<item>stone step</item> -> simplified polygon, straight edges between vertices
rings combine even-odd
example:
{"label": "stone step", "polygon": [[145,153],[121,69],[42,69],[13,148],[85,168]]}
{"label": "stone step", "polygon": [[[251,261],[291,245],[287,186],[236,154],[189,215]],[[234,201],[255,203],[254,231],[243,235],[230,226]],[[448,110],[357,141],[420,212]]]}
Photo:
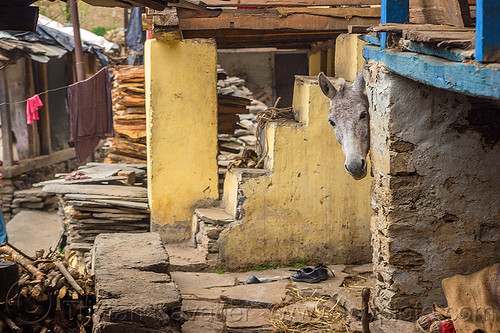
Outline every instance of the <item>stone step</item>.
{"label": "stone step", "polygon": [[234,218],[223,209],[218,207],[214,207],[212,208],[204,208],[196,209],[192,222],[192,246],[197,248],[200,252],[211,254],[215,254],[219,253],[218,240],[220,234],[230,223],[234,222]]}
{"label": "stone step", "polygon": [[205,223],[211,225],[217,226],[221,226],[225,227],[228,224],[234,221],[234,217],[229,214],[223,209],[218,207],[212,208],[200,208],[195,210],[195,215]]}
{"label": "stone step", "polygon": [[217,255],[211,255],[205,252],[200,251],[187,242],[183,243],[166,244],[165,247],[170,257],[170,271],[173,272],[177,271],[184,272],[200,272],[212,269],[214,266],[216,261]]}
{"label": "stone step", "polygon": [[169,258],[158,233],[112,233],[98,235],[95,240],[93,251],[93,268],[96,284],[96,302],[93,320],[94,326],[92,333],[132,332],[147,332],[151,333],[170,332],[181,332],[181,326],[187,318],[181,309],[181,297],[180,292],[168,273],[169,265]]}

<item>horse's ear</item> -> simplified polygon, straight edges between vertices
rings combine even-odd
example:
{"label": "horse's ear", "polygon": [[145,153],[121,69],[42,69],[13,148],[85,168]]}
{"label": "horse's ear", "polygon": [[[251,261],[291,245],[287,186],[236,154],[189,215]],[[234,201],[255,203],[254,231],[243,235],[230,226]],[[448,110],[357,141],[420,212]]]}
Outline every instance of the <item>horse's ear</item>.
{"label": "horse's ear", "polygon": [[352,85],[352,90],[353,88],[356,92],[363,93],[364,93],[365,87],[365,83],[363,75],[363,71],[362,69],[355,79]]}
{"label": "horse's ear", "polygon": [[324,95],[330,99],[333,99],[337,93],[337,89],[335,88],[331,82],[325,75],[322,71],[318,76],[319,85]]}

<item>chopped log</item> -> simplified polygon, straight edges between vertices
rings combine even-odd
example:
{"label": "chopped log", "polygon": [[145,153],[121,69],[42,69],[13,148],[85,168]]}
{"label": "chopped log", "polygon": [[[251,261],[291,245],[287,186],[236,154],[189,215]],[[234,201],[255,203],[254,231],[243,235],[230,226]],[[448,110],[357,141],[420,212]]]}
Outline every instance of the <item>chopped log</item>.
{"label": "chopped log", "polygon": [[0,247],[0,253],[10,256],[14,262],[18,263],[22,266],[29,272],[38,280],[42,280],[45,276],[39,269],[34,266],[34,262],[27,258],[19,252],[14,249],[8,244],[2,244]]}
{"label": "chopped log", "polygon": [[133,79],[138,78],[145,78],[145,74],[144,67],[142,66],[128,66],[125,68],[121,68],[116,72],[115,77],[114,79],[120,81]]}
{"label": "chopped log", "polygon": [[134,185],[136,181],[136,173],[133,171],[122,171],[118,172],[119,177],[120,176],[126,177],[126,179],[125,183],[129,185]]}
{"label": "chopped log", "polygon": [[142,163],[146,164],[146,160],[136,158],[128,156],[113,154],[115,153],[111,153],[107,156],[107,160],[108,159],[114,163],[129,163],[133,164]]}
{"label": "chopped log", "polygon": [[68,271],[62,262],[55,262],[56,266],[65,278],[67,281],[73,288],[76,291],[80,294],[82,295],[84,294],[84,290],[78,284],[73,277]]}
{"label": "chopped log", "polygon": [[8,328],[9,327],[13,332],[22,332],[22,329],[17,326],[11,319],[4,314],[5,313],[0,312],[0,320],[4,322]]}

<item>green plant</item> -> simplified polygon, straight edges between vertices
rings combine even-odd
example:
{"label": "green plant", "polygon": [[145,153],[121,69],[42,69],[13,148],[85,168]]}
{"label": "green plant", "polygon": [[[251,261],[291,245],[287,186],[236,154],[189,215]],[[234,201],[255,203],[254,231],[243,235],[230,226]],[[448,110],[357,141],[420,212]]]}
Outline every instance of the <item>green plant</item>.
{"label": "green plant", "polygon": [[294,262],[289,264],[289,266],[294,268],[303,267],[307,266],[307,262],[306,260],[302,260],[300,261]]}
{"label": "green plant", "polygon": [[217,274],[224,274],[225,272],[221,269],[219,269],[214,272]]}
{"label": "green plant", "polygon": [[97,27],[92,28],[91,32],[95,34],[100,36],[104,36],[104,33],[105,35],[107,29],[105,27],[101,26],[97,26]]}

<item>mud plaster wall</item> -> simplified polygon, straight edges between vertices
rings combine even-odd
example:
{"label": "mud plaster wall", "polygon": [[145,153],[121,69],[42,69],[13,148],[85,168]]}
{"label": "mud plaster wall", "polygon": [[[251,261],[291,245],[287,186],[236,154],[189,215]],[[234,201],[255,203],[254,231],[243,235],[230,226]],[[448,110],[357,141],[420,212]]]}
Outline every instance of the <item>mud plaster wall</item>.
{"label": "mud plaster wall", "polygon": [[464,95],[427,86],[389,72],[381,63],[371,63],[365,71],[370,108],[371,124],[371,156],[374,169],[374,184],[372,190],[372,207],[374,212],[371,223],[374,270],[378,280],[374,294],[374,307],[384,316],[405,319],[414,318],[422,312],[430,312],[432,302],[446,303],[441,287],[441,279],[458,274],[468,274],[500,261],[500,146],[497,134],[500,114],[497,101],[488,106],[471,104],[472,99]]}

